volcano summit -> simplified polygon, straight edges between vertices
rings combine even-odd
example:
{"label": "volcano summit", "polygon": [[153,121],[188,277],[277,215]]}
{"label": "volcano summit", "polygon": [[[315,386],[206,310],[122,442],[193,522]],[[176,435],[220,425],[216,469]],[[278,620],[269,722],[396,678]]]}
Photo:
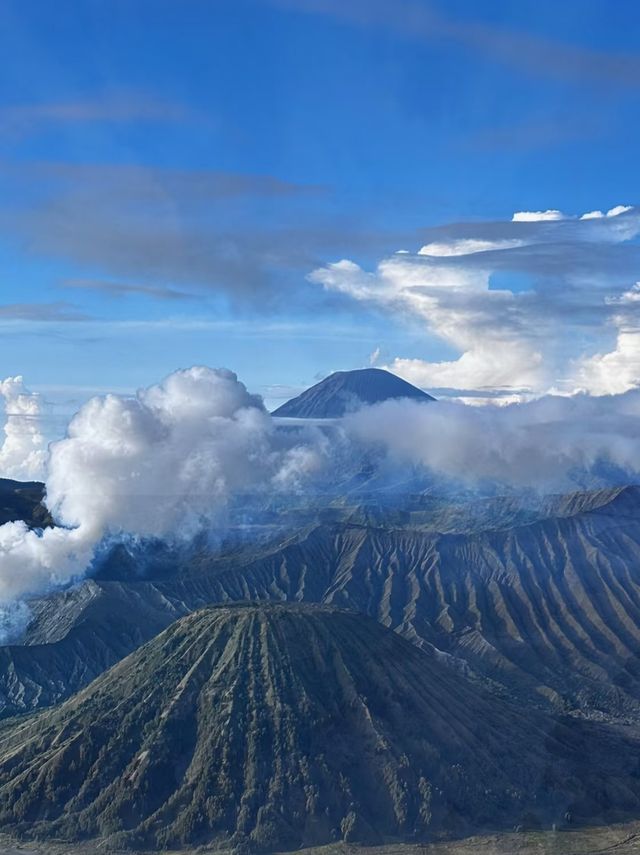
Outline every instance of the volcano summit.
{"label": "volcano summit", "polygon": [[339,418],[362,407],[393,399],[410,399],[427,402],[436,400],[431,396],[393,374],[382,369],[370,368],[357,370],[336,372],[279,407],[272,414],[277,417],[300,418]]}

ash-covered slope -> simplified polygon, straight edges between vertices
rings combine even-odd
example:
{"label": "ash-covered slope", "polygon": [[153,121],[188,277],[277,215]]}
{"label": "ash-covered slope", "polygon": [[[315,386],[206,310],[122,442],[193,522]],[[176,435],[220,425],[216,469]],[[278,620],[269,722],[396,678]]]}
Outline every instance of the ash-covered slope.
{"label": "ash-covered slope", "polygon": [[444,534],[380,526],[336,525],[316,528],[303,537],[234,571],[221,573],[214,581],[218,596],[320,600],[364,612],[419,644],[429,643],[519,701],[640,721],[640,489],[630,488],[571,497],[551,503],[554,515],[512,528]]}
{"label": "ash-covered slope", "polygon": [[180,616],[214,602],[243,599],[327,602],[364,612],[417,644],[442,650],[452,666],[474,674],[502,694],[531,705],[640,722],[640,489],[627,488],[548,499],[535,513],[522,515],[509,507],[498,508],[492,528],[490,507],[472,510],[467,531],[459,508],[438,507],[429,525],[424,514],[410,514],[403,528],[395,514],[393,526],[385,524],[382,512],[370,525],[335,522],[312,526],[267,545],[251,546],[223,558],[204,551],[163,561],[157,569],[149,565],[142,579],[131,568],[131,561],[112,561],[108,576],[31,603],[34,618],[21,644],[0,648],[0,709],[3,716],[49,704],[68,696]]}
{"label": "ash-covered slope", "polygon": [[639,808],[638,748],[574,721],[570,727],[534,712],[527,716],[470,685],[440,662],[368,618],[328,607],[247,604],[201,610],[179,621],[58,708],[5,724],[0,734],[0,827],[17,833],[68,840],[109,836],[113,845],[168,847],[229,841],[271,851],[341,839],[373,842],[420,839],[438,834],[517,824],[546,827],[570,814],[575,819],[603,819]]}
{"label": "ash-covered slope", "polygon": [[420,401],[434,401],[431,396],[393,374],[381,369],[370,368],[350,371],[336,372],[281,406],[272,413],[277,417],[310,418],[318,419],[327,418],[338,418],[363,406],[379,403],[391,399],[408,398]]}

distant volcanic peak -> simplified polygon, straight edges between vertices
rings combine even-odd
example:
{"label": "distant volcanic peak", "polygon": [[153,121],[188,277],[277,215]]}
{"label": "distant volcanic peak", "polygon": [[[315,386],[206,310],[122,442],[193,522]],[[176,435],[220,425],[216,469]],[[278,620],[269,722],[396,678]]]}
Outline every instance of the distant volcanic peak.
{"label": "distant volcanic peak", "polygon": [[380,369],[370,368],[350,371],[335,372],[297,397],[285,403],[272,413],[277,417],[304,418],[339,418],[366,405],[370,405],[393,399],[411,399],[426,402],[436,400],[428,394],[391,373]]}

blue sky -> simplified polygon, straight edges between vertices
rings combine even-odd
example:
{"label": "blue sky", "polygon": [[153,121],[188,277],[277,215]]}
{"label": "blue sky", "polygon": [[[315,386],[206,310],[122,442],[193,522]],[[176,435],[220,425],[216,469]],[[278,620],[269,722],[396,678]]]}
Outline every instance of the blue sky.
{"label": "blue sky", "polygon": [[[197,363],[231,368],[272,404],[333,370],[363,367],[374,357],[423,386],[459,390],[582,388],[595,392],[622,390],[610,384],[622,366],[629,386],[636,375],[634,284],[640,277],[636,243],[640,75],[640,7],[632,0],[486,2],[410,0],[60,0],[5,0],[0,11],[3,74],[0,83],[0,375],[23,374],[28,384],[69,409],[96,389],[126,390],[154,382],[173,369]],[[441,258],[463,239],[485,240],[446,276]],[[562,218],[512,225],[513,213],[551,210],[563,212]],[[573,219],[592,210],[613,211],[626,209],[594,225]],[[485,351],[504,350],[503,371],[487,362]],[[456,299],[427,293],[435,276]],[[556,321],[534,342],[530,328],[551,317]],[[414,256],[422,246],[436,244],[435,255]],[[345,258],[361,272],[332,267]],[[475,275],[493,294],[478,296]],[[579,267],[587,247],[591,267]]]}

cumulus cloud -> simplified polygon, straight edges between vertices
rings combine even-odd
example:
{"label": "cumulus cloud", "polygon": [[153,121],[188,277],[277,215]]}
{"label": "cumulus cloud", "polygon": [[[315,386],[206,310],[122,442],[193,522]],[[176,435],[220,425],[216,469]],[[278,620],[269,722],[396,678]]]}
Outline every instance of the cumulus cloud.
{"label": "cumulus cloud", "polygon": [[584,214],[579,218],[583,220],[592,219],[600,219],[606,217],[610,217],[617,216],[622,213],[625,213],[632,210],[631,206],[619,205],[611,209],[605,213],[599,210],[595,210]]}
{"label": "cumulus cloud", "polygon": [[595,354],[576,361],[574,368],[573,378],[579,389],[587,391],[594,395],[608,395],[621,393],[637,387],[640,383],[640,329],[619,329],[614,349],[608,352]]}
{"label": "cumulus cloud", "polygon": [[[398,252],[380,261],[371,272],[347,258],[314,270],[308,278],[326,289],[340,292],[364,304],[383,307],[408,320],[424,324],[426,333],[441,340],[457,357],[428,362],[413,355],[399,354],[388,367],[409,381],[426,388],[446,387],[479,391],[502,390],[509,398],[517,389],[536,396],[554,388],[566,392],[585,390],[599,394],[623,391],[640,383],[633,347],[639,303],[631,286],[640,273],[640,248],[634,238],[640,234],[640,209],[619,205],[604,213],[592,211],[582,217],[565,215],[554,209],[541,212],[519,212],[508,222],[454,224],[428,230],[428,240],[416,253]],[[602,371],[620,374],[616,384],[603,382]]]}
{"label": "cumulus cloud", "polygon": [[[421,360],[398,358],[390,366],[392,370],[419,386],[473,388],[499,385],[534,386],[542,383],[542,357],[537,347],[521,335],[522,318],[518,317],[516,302],[512,293],[501,289],[489,290],[489,270],[467,268],[464,264],[442,263],[424,254],[394,256],[379,263],[376,274],[367,273],[351,261],[341,261],[314,272],[310,278],[327,288],[345,293],[363,302],[380,303],[400,313],[422,319],[431,331],[463,353],[458,360],[427,363]],[[502,324],[494,323],[498,315],[504,319]]]}
{"label": "cumulus cloud", "polygon": [[566,219],[566,216],[560,211],[556,209],[551,209],[544,211],[539,211],[535,212],[531,211],[525,211],[513,213],[512,222],[528,222],[551,221],[556,221]]}
{"label": "cumulus cloud", "polygon": [[640,306],[640,282],[636,282],[630,289],[618,295],[605,298],[605,303],[615,311],[608,321],[616,331],[616,338],[614,348],[607,352],[599,352],[574,360],[572,375],[579,389],[588,391],[594,395],[608,395],[621,393],[640,386],[640,328],[637,317],[637,311]]}
{"label": "cumulus cloud", "polygon": [[431,389],[444,388],[472,392],[490,389],[501,392],[500,397],[512,395],[514,388],[527,395],[530,389],[539,385],[544,374],[541,354],[514,343],[498,342],[494,340],[486,343],[479,343],[455,361],[428,362],[418,359],[395,358],[387,368],[417,386]]}
{"label": "cumulus cloud", "polygon": [[4,440],[0,448],[0,477],[22,480],[39,479],[43,477],[46,454],[46,443],[42,430],[42,406],[40,396],[29,391],[25,386],[21,375],[0,380],[0,397],[4,402],[5,415]]}
{"label": "cumulus cloud", "polygon": [[48,467],[46,502],[59,526],[39,532],[29,530],[21,521],[0,526],[0,603],[6,603],[27,594],[64,584],[85,572],[97,546],[105,536],[133,533],[143,537],[191,536],[202,525],[212,523],[239,493],[281,489],[294,490],[322,463],[322,443],[303,442],[297,433],[277,432],[260,398],[249,393],[233,372],[199,367],[175,372],[158,385],[142,390],[130,398],[111,395],[94,398],[84,405],[70,423],[66,438],[51,445]]}

